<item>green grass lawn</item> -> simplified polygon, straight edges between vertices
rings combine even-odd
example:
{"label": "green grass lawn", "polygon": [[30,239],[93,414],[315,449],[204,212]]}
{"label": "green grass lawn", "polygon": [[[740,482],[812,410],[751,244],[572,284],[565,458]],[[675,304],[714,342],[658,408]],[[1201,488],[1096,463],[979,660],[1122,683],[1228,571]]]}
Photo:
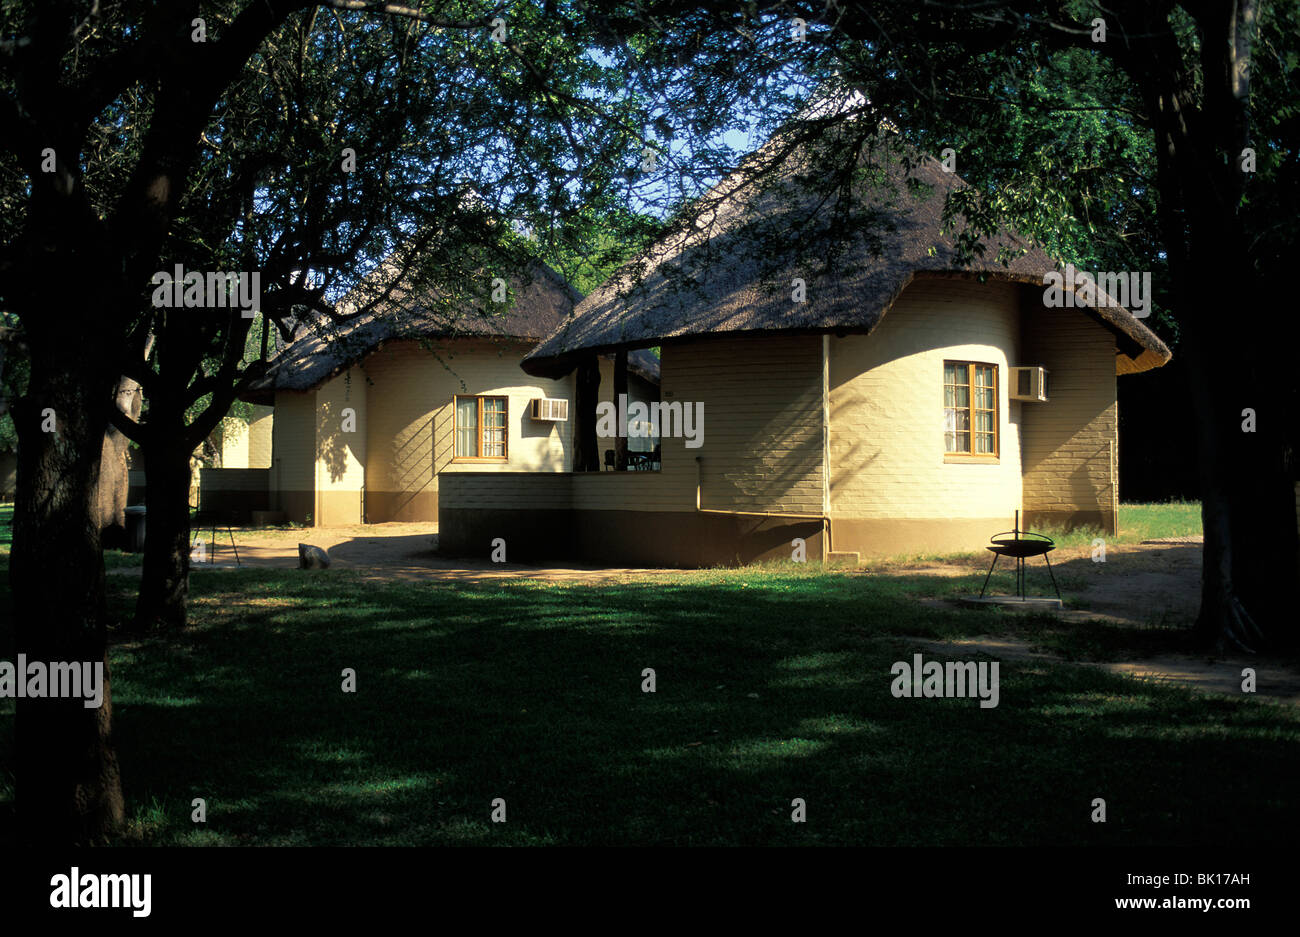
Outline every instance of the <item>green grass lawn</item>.
{"label": "green grass lawn", "polygon": [[[1145,540],[1196,535],[1202,534],[1200,502],[1166,502],[1162,503],[1121,504],[1119,512],[1119,531],[1118,536],[1107,538],[1109,543],[1136,544]],[[1049,528],[1042,531],[1052,537],[1061,546],[1086,545],[1099,535],[1094,529],[1082,528],[1068,532],[1058,529]]]}
{"label": "green grass lawn", "polygon": [[[520,581],[374,585],[347,571],[248,570],[194,575],[191,629],[186,634],[115,645],[112,652],[115,732],[132,823],[123,842],[202,844],[1235,844],[1290,841],[1295,820],[1293,780],[1300,766],[1300,718],[1293,709],[1255,699],[1207,697],[1066,665],[1002,663],[999,707],[981,710],[976,700],[894,699],[889,666],[921,649],[902,635],[938,637],[1043,627],[1032,619],[920,605],[917,596],[972,584],[844,574],[790,564],[759,569],[709,570],[601,586]],[[0,704],[0,767],[10,762],[13,704]],[[130,613],[132,585],[110,582],[114,613]],[[1107,799],[1108,823],[1089,822],[1094,797]],[[207,800],[207,824],[191,823],[191,800]],[[791,799],[806,800],[808,823],[791,823]],[[492,800],[506,799],[507,823],[489,822]],[[342,669],[356,669],[358,692],[341,693]],[[641,692],[644,668],[656,671],[657,693]]]}
{"label": "green grass lawn", "polygon": [[[1108,545],[1121,544],[1139,544],[1145,540],[1200,535],[1202,531],[1200,502],[1173,502],[1159,503],[1121,503],[1119,513],[1119,532],[1116,536],[1103,535],[1096,528],[1084,527],[1066,531],[1063,527],[1032,527],[1035,532],[1045,534],[1053,539],[1058,547],[1071,547],[1091,545],[1097,537],[1103,537]],[[918,554],[895,558],[901,560],[929,560],[951,558],[987,557],[986,553],[981,549],[967,552],[944,554]],[[1008,518],[1007,530],[1011,527],[1012,519]]]}

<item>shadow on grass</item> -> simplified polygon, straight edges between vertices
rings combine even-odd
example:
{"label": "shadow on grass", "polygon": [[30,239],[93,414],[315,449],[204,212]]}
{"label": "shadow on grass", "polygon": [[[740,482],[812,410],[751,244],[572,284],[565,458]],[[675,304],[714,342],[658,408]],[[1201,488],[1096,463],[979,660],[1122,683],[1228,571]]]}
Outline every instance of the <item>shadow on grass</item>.
{"label": "shadow on grass", "polygon": [[[193,629],[182,635],[116,644],[113,652],[116,737],[133,824],[125,840],[165,843],[370,844],[1237,844],[1284,841],[1294,823],[1290,779],[1300,765],[1300,722],[1290,709],[1144,685],[1088,669],[1003,662],[1000,706],[985,711],[975,701],[894,699],[889,666],[917,651],[900,635],[943,637],[989,630],[986,613],[927,608],[904,596],[909,584],[849,576],[730,571],[602,586],[524,582],[371,585],[348,573],[262,570],[194,576]],[[1093,797],[1107,799],[1108,823],[1089,822]],[[791,800],[807,801],[808,823],[791,823]],[[207,823],[191,823],[192,799],[206,800]],[[505,798],[507,822],[489,822],[493,799]],[[343,668],[355,669],[357,693],[341,692]],[[645,668],[655,669],[656,693],[642,693]],[[9,752],[12,719],[5,719],[3,752]]]}

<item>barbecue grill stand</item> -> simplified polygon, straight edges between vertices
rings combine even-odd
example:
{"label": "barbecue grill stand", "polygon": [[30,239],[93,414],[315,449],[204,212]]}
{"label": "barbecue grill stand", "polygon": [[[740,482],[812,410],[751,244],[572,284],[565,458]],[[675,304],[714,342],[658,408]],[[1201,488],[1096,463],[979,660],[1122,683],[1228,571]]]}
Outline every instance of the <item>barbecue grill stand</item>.
{"label": "barbecue grill stand", "polygon": [[1053,540],[1045,535],[1019,530],[1019,510],[1015,514],[1015,527],[1012,531],[995,534],[991,539],[991,545],[986,548],[995,554],[979,597],[983,598],[992,573],[1000,556],[1014,557],[1016,564],[1017,595],[1025,602],[1025,560],[1030,557],[1041,555],[1045,560],[1058,601],[1061,597],[1047,554],[1055,548]]}

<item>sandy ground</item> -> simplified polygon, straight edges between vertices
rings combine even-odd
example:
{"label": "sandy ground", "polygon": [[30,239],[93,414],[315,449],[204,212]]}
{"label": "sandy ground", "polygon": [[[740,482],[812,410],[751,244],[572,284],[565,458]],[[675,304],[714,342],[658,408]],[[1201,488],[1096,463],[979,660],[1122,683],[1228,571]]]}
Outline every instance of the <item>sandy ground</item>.
{"label": "sandy ground", "polygon": [[[1193,621],[1198,611],[1202,537],[1184,537],[1149,541],[1140,545],[1108,545],[1104,562],[1094,562],[1091,547],[1060,548],[1052,553],[1052,565],[1063,595],[1072,597],[1081,608],[1070,608],[1054,614],[1064,622],[1102,619],[1133,627],[1186,626]],[[1295,668],[1269,660],[1240,656],[1217,658],[1180,654],[1163,654],[1132,661],[1081,664],[1144,680],[1176,683],[1201,691],[1240,697],[1244,667],[1256,670],[1256,697],[1300,706],[1300,673]],[[999,660],[1061,662],[1056,656],[1032,650],[1028,643],[1004,636],[987,635],[944,642],[916,639],[918,644],[948,655],[983,653]],[[987,571],[989,559],[978,560],[888,564],[878,567],[882,572],[952,577]],[[1027,574],[1027,592],[1053,595],[1044,563],[1031,559]],[[944,599],[923,600],[926,604],[949,607]]]}
{"label": "sandy ground", "polygon": [[[1300,704],[1300,675],[1294,669],[1245,657],[1212,658],[1167,654],[1130,662],[1071,662],[1143,680],[1182,685],[1199,691],[1242,697],[1243,668],[1253,668],[1256,673],[1255,697],[1296,706]],[[1061,663],[1060,659],[1052,655],[1034,651],[1025,643],[1003,637],[980,636],[941,642],[917,639],[917,643],[938,653],[954,657],[976,654],[985,654],[999,661]]]}
{"label": "sandy ground", "polygon": [[[573,563],[546,567],[439,558],[435,553],[438,525],[434,522],[377,524],[295,530],[234,531],[240,562],[246,567],[297,568],[299,543],[309,543],[329,551],[333,568],[359,570],[366,579],[392,581],[535,579],[581,582],[623,581],[678,574],[678,569],[607,568]],[[1064,593],[1082,606],[1057,613],[1066,622],[1101,618],[1132,626],[1189,624],[1198,609],[1201,538],[1180,538],[1135,545],[1109,545],[1103,562],[1095,562],[1090,547],[1064,547],[1054,551],[1052,567]],[[1143,680],[1171,681],[1202,691],[1240,696],[1241,670],[1249,665],[1257,670],[1258,696],[1300,706],[1300,672],[1282,665],[1245,658],[1208,659],[1181,655],[1163,655],[1130,662],[1085,664]],[[945,654],[984,653],[1001,660],[1059,662],[1058,658],[1031,650],[1028,644],[1000,636],[983,636],[951,642],[917,641]],[[857,573],[953,577],[986,572],[989,560],[979,557],[939,561],[870,563]],[[228,535],[220,532],[209,564],[195,566],[196,571],[236,569]],[[1031,559],[1027,575],[1029,593],[1051,594],[1051,584],[1044,564]],[[139,575],[139,568],[111,570],[118,575]],[[927,599],[924,603],[947,607],[945,600]]]}
{"label": "sandy ground", "polygon": [[[436,555],[438,523],[388,523],[291,530],[233,530],[239,562],[245,567],[298,568],[298,544],[306,543],[328,550],[333,569],[358,570],[367,580],[487,580],[520,578],[593,582],[651,577],[679,570],[630,569],[571,564],[542,567],[520,564],[445,558]],[[210,530],[203,532],[202,539],[208,546],[209,563],[192,565],[197,571],[237,569],[229,533],[218,529],[214,550]],[[140,568],[126,568],[109,571],[116,574],[140,575]]]}
{"label": "sandy ground", "polygon": [[[1129,625],[1172,625],[1190,622],[1195,616],[1199,605],[1201,550],[1199,538],[1134,545],[1112,545],[1106,548],[1105,561],[1094,562],[1091,547],[1062,547],[1052,552],[1052,569],[1063,596],[1072,596],[1085,610],[1067,610],[1060,615],[1065,621],[1101,618]],[[893,574],[953,577],[987,573],[991,556],[971,559],[912,563],[888,563],[868,566],[864,572],[877,571]],[[1051,580],[1043,560],[1030,559],[1026,571],[1026,593],[1053,596]],[[1003,559],[997,568],[1002,571],[1007,563]]]}

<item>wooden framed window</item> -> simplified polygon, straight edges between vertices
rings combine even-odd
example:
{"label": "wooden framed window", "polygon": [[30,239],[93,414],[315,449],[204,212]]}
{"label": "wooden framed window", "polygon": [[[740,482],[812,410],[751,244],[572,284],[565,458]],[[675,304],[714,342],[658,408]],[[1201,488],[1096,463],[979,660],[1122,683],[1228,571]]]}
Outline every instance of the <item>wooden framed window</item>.
{"label": "wooden framed window", "polygon": [[996,461],[999,455],[998,378],[996,365],[978,362],[944,361],[944,440],[946,461]]}
{"label": "wooden framed window", "polygon": [[458,396],[454,397],[455,425],[455,461],[505,461],[507,457],[507,398],[503,396]]}

